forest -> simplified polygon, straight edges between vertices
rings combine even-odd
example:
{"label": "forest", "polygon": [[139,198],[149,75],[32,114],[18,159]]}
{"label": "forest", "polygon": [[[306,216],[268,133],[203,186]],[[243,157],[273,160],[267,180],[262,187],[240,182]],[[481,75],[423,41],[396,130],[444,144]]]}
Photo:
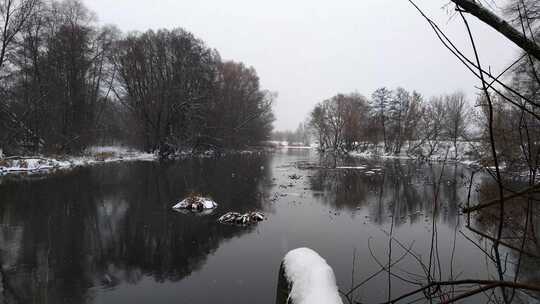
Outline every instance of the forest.
{"label": "forest", "polygon": [[255,69],[243,63],[222,59],[218,51],[208,46],[193,34],[182,28],[123,33],[113,25],[103,26],[98,25],[94,14],[80,1],[7,0],[0,3],[0,30],[2,34],[0,49],[0,147],[6,155],[31,153],[60,154],[77,154],[92,145],[115,144],[126,144],[148,152],[160,151],[163,155],[182,149],[210,149],[239,148],[256,144],[267,138],[272,129],[273,116],[272,107],[276,94],[260,87],[259,79]]}

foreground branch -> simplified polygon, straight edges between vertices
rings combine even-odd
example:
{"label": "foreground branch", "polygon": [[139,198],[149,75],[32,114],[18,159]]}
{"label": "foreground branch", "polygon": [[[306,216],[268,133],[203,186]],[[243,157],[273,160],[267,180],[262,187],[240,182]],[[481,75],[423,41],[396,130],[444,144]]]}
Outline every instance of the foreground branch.
{"label": "foreground branch", "polygon": [[540,286],[531,284],[510,282],[508,281],[484,280],[479,280],[465,279],[467,280],[447,281],[435,281],[401,296],[389,301],[380,304],[391,304],[396,303],[402,300],[419,293],[424,293],[424,295],[430,294],[430,290],[439,288],[445,286],[468,285],[482,285],[478,289],[467,292],[455,298],[444,301],[441,303],[451,303],[463,298],[469,296],[491,289],[499,287],[503,287],[534,291],[540,291]]}
{"label": "foreground branch", "polygon": [[502,19],[489,10],[485,8],[477,2],[470,0],[450,0],[454,3],[467,12],[473,15],[503,35],[525,51],[540,61],[540,45],[529,39],[513,27],[507,22]]}
{"label": "foreground branch", "polygon": [[[540,184],[537,184],[533,186],[520,191],[510,195],[503,198],[504,202],[524,195],[530,193],[534,193],[540,191]],[[485,203],[479,204],[475,206],[463,208],[462,211],[464,213],[468,213],[476,211],[498,204],[501,200],[502,199],[498,198],[493,200],[492,200]]]}

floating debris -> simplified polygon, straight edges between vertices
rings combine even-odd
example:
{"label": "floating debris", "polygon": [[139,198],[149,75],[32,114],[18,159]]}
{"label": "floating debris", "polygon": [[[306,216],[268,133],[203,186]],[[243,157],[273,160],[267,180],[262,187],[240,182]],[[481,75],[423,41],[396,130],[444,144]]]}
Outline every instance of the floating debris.
{"label": "floating debris", "polygon": [[324,167],[319,164],[312,162],[301,161],[296,163],[296,167],[299,169],[303,170],[322,169],[326,168]]}
{"label": "floating debris", "polygon": [[257,212],[250,212],[242,214],[235,212],[229,212],[219,217],[218,222],[227,224],[246,225],[250,225],[265,220],[264,214]]}
{"label": "floating debris", "polygon": [[203,197],[195,195],[190,195],[190,196],[181,201],[172,207],[175,210],[188,210],[192,212],[200,212],[217,208],[218,204],[214,201],[208,198]]}
{"label": "floating debris", "polygon": [[340,169],[357,170],[362,170],[366,169],[366,166],[339,166],[334,169]]}
{"label": "floating debris", "polygon": [[302,177],[301,175],[293,174],[288,176],[290,178],[288,179],[297,180],[298,180],[302,178]]}

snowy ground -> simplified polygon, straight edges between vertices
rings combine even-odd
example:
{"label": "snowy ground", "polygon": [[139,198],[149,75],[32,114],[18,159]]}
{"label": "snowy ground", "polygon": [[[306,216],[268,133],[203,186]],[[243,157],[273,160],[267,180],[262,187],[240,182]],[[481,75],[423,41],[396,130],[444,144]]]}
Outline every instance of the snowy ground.
{"label": "snowy ground", "polygon": [[85,166],[103,163],[126,161],[152,161],[157,159],[157,156],[153,154],[140,152],[129,148],[115,146],[105,147],[92,147],[86,150],[82,156],[42,157],[44,156],[18,157],[7,157],[0,160],[0,175],[23,173],[41,173],[58,170],[65,170],[81,166]]}
{"label": "snowy ground", "polygon": [[318,145],[314,144],[310,145],[305,145],[302,143],[292,143],[290,144],[286,141],[274,141],[269,141],[265,142],[270,146],[277,149],[316,149]]}
{"label": "snowy ground", "polygon": [[[477,158],[479,146],[478,142],[458,142],[457,147],[457,160],[455,156],[455,149],[452,142],[445,141],[439,143],[437,149],[429,156],[429,146],[427,143],[420,146],[416,151],[416,153],[408,152],[408,145],[404,146],[400,154],[384,153],[382,145],[375,148],[369,148],[364,151],[356,151],[348,153],[350,156],[369,159],[377,158],[384,159],[420,159],[432,161],[437,161],[458,162],[467,165],[473,165],[478,164],[479,159]],[[415,144],[411,142],[411,146]]]}

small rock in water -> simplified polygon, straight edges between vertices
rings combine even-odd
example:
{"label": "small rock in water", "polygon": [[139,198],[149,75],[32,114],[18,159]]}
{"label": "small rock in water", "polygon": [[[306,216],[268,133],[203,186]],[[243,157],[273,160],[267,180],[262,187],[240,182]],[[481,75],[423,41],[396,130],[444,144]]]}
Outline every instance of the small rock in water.
{"label": "small rock in water", "polygon": [[228,212],[220,217],[217,222],[223,223],[241,225],[249,225],[254,224],[261,221],[265,219],[264,215],[260,212],[250,212],[242,214],[235,212]]}

